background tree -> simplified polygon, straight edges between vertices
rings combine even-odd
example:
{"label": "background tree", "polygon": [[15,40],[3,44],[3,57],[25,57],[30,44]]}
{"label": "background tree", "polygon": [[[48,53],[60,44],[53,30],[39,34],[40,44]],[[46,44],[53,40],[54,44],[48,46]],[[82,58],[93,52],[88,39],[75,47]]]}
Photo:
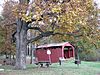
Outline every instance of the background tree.
{"label": "background tree", "polygon": [[[2,26],[1,28],[1,24],[0,26],[0,54],[2,51],[2,46],[4,43],[4,32]],[[2,23],[1,22],[3,19],[2,15],[1,17],[0,15],[0,23]]]}
{"label": "background tree", "polygon": [[10,56],[10,58],[12,53],[14,56],[15,52],[15,48],[13,44],[12,43],[11,39],[12,37],[11,38],[13,31],[14,33],[15,29],[14,31],[15,27],[13,23],[15,23],[15,17],[12,11],[14,6],[12,6],[16,4],[16,2],[12,1],[9,1],[5,2],[5,3],[3,7],[3,12],[2,13],[3,19],[0,24],[2,25],[0,25],[2,29],[2,30],[1,34],[2,32],[4,39],[3,41],[5,42],[3,43],[1,49],[2,47],[2,53],[7,55],[8,53]]}

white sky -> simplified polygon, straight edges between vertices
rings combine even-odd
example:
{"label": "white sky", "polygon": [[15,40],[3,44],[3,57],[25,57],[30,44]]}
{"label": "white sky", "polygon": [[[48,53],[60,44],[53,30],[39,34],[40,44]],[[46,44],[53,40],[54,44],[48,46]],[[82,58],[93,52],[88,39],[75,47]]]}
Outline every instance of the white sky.
{"label": "white sky", "polygon": [[0,14],[2,10],[2,8],[3,0],[0,0]]}
{"label": "white sky", "polygon": [[97,3],[99,10],[100,8],[100,0],[93,0]]}
{"label": "white sky", "polygon": [[[0,14],[2,11],[2,5],[4,1],[5,0],[0,0]],[[98,3],[98,8],[100,8],[100,0],[93,0],[96,1],[97,5]],[[14,0],[17,1],[19,0]]]}
{"label": "white sky", "polygon": [[[0,15],[1,13],[3,9],[2,10],[2,6],[4,2],[5,1],[7,0],[0,0]],[[17,1],[19,0],[15,0],[13,1]]]}

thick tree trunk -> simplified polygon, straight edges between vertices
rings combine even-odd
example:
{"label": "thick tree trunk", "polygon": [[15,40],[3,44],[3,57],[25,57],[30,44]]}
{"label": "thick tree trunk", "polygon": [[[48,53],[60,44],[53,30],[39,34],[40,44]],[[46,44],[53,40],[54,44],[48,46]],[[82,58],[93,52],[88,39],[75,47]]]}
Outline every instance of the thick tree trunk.
{"label": "thick tree trunk", "polygon": [[17,22],[17,27],[16,40],[16,63],[15,68],[18,69],[26,69],[26,57],[27,43],[27,23],[25,22],[20,19],[18,19]]}
{"label": "thick tree trunk", "polygon": [[78,60],[79,60],[79,56],[78,47],[76,45],[75,50],[75,59]]}

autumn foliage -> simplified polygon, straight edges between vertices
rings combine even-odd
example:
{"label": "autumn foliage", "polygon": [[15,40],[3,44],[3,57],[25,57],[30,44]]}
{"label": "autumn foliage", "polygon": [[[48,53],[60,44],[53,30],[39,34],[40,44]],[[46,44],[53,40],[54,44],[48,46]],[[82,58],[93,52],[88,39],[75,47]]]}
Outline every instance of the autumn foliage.
{"label": "autumn foliage", "polygon": [[[9,32],[9,38],[11,35],[10,33],[14,33],[17,26],[16,25],[15,26],[16,22],[15,20],[17,19],[21,20],[19,21],[24,23],[21,24],[27,24],[27,26],[25,25],[27,27],[27,31],[29,29],[33,31],[34,34],[36,32],[35,38],[31,39],[27,39],[28,43],[33,42],[35,42],[44,37],[49,37],[50,40],[53,40],[53,42],[57,42],[68,41],[72,43],[76,46],[77,46],[81,49],[89,49],[92,45],[94,50],[95,49],[100,48],[100,30],[98,27],[98,10],[95,5],[94,6],[93,0],[36,0],[29,2],[28,1],[30,0],[20,0],[20,2],[18,3],[11,0],[5,3],[2,15],[3,15],[5,19],[4,20],[4,27],[8,25],[11,27],[11,32]],[[87,51],[88,50],[84,51],[87,52]],[[21,25],[20,27],[22,27]],[[7,30],[9,31],[9,29]],[[50,36],[51,35],[53,36]]]}

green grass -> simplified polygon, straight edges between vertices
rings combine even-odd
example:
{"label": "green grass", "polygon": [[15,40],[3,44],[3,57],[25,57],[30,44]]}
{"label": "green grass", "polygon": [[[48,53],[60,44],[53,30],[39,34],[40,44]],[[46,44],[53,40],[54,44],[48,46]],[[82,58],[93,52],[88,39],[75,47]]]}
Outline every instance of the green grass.
{"label": "green grass", "polygon": [[25,70],[13,70],[13,67],[9,66],[1,66],[0,68],[4,68],[5,70],[1,72],[0,73],[4,73],[4,75],[100,75],[100,62],[86,62],[82,61],[79,67],[73,63],[75,61],[65,61],[67,62],[63,62],[61,66],[57,63],[56,64],[52,64],[49,68],[44,67],[46,68],[39,68],[38,66],[34,65],[27,65],[27,69]]}

